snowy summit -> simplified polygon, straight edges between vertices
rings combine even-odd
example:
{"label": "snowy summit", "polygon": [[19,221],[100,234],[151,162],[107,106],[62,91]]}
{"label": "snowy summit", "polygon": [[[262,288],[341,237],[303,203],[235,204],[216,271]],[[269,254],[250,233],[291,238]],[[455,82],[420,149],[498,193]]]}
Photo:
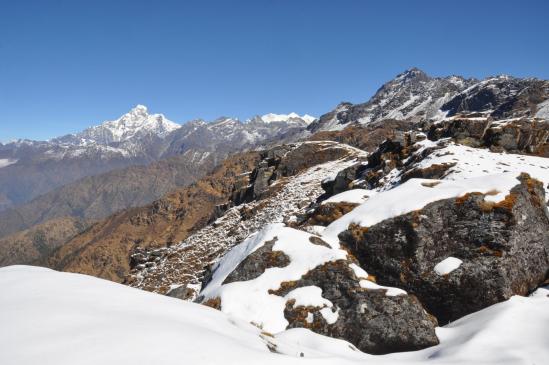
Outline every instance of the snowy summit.
{"label": "snowy summit", "polygon": [[77,134],[76,137],[94,141],[100,144],[109,144],[115,142],[123,142],[149,134],[155,135],[159,137],[163,137],[181,127],[180,125],[165,118],[163,114],[149,114],[146,106],[138,105],[118,119],[111,121],[106,121],[98,126],[91,127]]}
{"label": "snowy summit", "polygon": [[316,118],[307,114],[301,116],[293,112],[288,114],[278,114],[270,113],[260,116],[259,119],[265,123],[280,122],[303,121],[307,124],[312,123]]}

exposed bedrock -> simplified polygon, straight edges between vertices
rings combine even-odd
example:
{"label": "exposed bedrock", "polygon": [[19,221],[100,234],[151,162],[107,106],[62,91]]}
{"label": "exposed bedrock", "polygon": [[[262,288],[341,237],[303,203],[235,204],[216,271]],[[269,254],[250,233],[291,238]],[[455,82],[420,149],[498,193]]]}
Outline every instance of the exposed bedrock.
{"label": "exposed bedrock", "polygon": [[[541,183],[524,174],[519,177],[520,182],[503,201],[496,203],[485,202],[483,194],[469,194],[456,199],[447,199],[434,202],[417,211],[385,220],[370,227],[351,226],[339,235],[340,239],[370,273],[374,274],[380,284],[402,288],[418,297],[430,313],[437,317],[441,325],[516,295],[527,295],[546,279],[549,269],[549,215],[546,207],[543,187]],[[461,265],[448,273],[436,273],[435,266],[451,256],[462,261]]]}

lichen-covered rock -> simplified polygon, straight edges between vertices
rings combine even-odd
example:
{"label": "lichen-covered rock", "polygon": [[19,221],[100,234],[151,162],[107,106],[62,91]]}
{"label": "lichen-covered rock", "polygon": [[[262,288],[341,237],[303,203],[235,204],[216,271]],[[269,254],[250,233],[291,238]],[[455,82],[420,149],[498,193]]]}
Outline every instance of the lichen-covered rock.
{"label": "lichen-covered rock", "polygon": [[347,252],[339,248],[337,243],[328,243],[318,236],[280,225],[271,225],[247,239],[227,254],[216,267],[210,282],[206,285],[198,300],[209,306],[213,300],[222,311],[253,323],[268,332],[275,333],[291,328],[302,327],[324,335],[347,340],[363,351],[376,354],[383,354],[392,352],[416,350],[437,344],[438,340],[435,333],[436,319],[425,312],[417,298],[399,289],[377,285],[374,278],[361,269]]}
{"label": "lichen-covered rock", "polygon": [[324,204],[319,204],[309,216],[306,224],[313,225],[326,226],[350,211],[355,208],[358,204],[354,203],[344,202],[331,202]]}
{"label": "lichen-covered rock", "polygon": [[[421,304],[415,296],[403,294],[397,295],[387,295],[386,289],[366,289],[360,285],[360,280],[350,265],[350,261],[342,260],[327,263],[310,271],[288,288],[277,292],[278,295],[286,295],[296,288],[315,286],[322,290],[322,296],[332,302],[333,308],[321,308],[297,306],[291,302],[287,302],[284,314],[289,323],[288,328],[302,327],[331,337],[345,339],[363,351],[374,354],[383,354],[395,352],[416,350],[438,344],[438,340],[434,332],[437,321],[425,312]],[[337,320],[330,324],[320,311],[337,311]]]}
{"label": "lichen-covered rock", "polygon": [[[520,175],[520,182],[503,201],[496,203],[485,202],[483,194],[468,194],[457,199],[440,200],[429,204],[417,211],[388,219],[369,227],[352,225],[338,236],[363,266],[367,268],[382,284],[400,287],[416,295],[431,313],[443,324],[507,299],[513,295],[526,295],[544,281],[549,271],[549,216],[545,203],[543,185],[527,175]],[[451,257],[458,260],[444,261]]]}
{"label": "lichen-covered rock", "polygon": [[412,171],[414,163],[428,155],[434,151],[443,147],[443,143],[438,146],[432,146],[428,148],[423,148],[420,154],[415,154],[416,150],[421,147],[414,143],[425,138],[424,134],[412,131],[407,133],[403,133],[398,139],[387,139],[379,145],[375,151],[368,156],[366,162],[359,162],[343,170],[339,171],[334,179],[323,182],[322,187],[326,193],[322,198],[327,198],[345,191],[356,188],[375,189],[382,187],[387,176],[395,171],[399,171],[403,179],[399,182],[404,182],[408,179],[413,177],[432,178],[439,178],[450,165],[435,167],[431,169],[427,169]]}
{"label": "lichen-covered rock", "polygon": [[276,240],[274,239],[264,243],[264,245],[249,255],[247,259],[241,262],[237,268],[230,274],[227,277],[223,282],[223,284],[228,284],[237,281],[245,281],[254,279],[260,276],[267,268],[276,267],[284,267],[288,265],[290,260],[287,255],[280,251],[273,251],[272,249]]}
{"label": "lichen-covered rock", "polygon": [[532,154],[544,157],[549,157],[549,121],[523,118],[504,123],[493,123],[483,136],[483,143],[493,151],[498,152],[506,151],[517,153],[525,153]]}
{"label": "lichen-covered rock", "polygon": [[474,147],[481,147],[483,144],[483,137],[486,130],[491,122],[489,118],[485,117],[481,114],[475,113],[477,114],[470,114],[466,116],[447,119],[432,126],[431,127],[428,132],[428,138],[432,140],[438,140],[442,138],[452,138],[456,143],[465,144]]}

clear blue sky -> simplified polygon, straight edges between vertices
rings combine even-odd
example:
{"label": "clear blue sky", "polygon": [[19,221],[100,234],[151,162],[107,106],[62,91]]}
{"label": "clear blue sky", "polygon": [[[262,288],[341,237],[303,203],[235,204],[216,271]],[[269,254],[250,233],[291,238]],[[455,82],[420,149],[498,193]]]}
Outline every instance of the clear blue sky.
{"label": "clear blue sky", "polygon": [[160,112],[179,123],[194,118],[212,119],[222,115],[244,118],[269,112],[286,113],[293,111],[317,116],[329,110],[341,101],[361,102],[367,100],[381,84],[405,69],[416,66],[435,76],[454,74],[479,77],[502,73],[549,79],[549,0],[450,1],[368,1],[276,0],[268,1],[142,1],[136,0],[52,1],[0,0],[0,140],[19,138],[43,139],[79,130],[107,119],[114,119],[139,103],[147,105],[151,112]]}

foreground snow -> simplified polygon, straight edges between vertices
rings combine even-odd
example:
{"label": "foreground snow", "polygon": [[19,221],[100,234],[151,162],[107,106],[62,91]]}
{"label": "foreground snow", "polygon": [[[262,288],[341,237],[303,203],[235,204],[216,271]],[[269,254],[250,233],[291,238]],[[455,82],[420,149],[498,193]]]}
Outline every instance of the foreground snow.
{"label": "foreground snow", "polygon": [[[543,364],[549,357],[548,339],[549,335],[549,290],[539,289],[531,298],[517,297],[461,319],[444,328],[437,329],[442,344],[422,351],[381,356],[373,356],[358,352],[347,342],[316,335],[304,329],[287,330],[272,337],[255,327],[207,307],[135,289],[84,275],[61,273],[46,269],[23,266],[13,266],[0,269],[0,285],[3,290],[0,300],[0,365],[45,364],[245,364],[349,364],[353,363],[386,364],[403,363],[407,364],[432,363]],[[278,353],[268,351],[267,344]]]}

